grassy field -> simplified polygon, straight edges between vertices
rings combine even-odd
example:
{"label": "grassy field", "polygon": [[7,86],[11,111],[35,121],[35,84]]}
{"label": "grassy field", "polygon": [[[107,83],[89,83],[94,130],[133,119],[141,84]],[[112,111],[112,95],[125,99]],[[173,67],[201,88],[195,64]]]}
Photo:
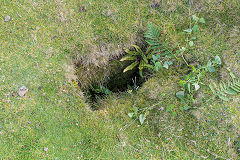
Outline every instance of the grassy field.
{"label": "grassy field", "polygon": [[[236,76],[240,76],[240,41],[239,37],[240,7],[238,0],[214,1],[201,0],[197,1],[171,1],[118,0],[112,1],[108,0],[54,1],[35,0],[17,1],[1,0],[0,5],[0,159],[187,159],[239,159],[240,139],[240,98],[239,94],[231,98],[230,102],[224,102],[218,98],[214,98],[208,86],[209,80],[217,82],[229,80],[229,75],[225,68],[229,68]],[[179,110],[181,103],[174,94],[179,90],[178,82],[186,72],[187,68],[177,63],[168,70],[155,73],[135,92],[115,93],[98,102],[99,110],[93,112],[83,91],[75,87],[72,79],[82,78],[74,74],[73,64],[79,62],[87,65],[108,66],[108,61],[113,57],[118,57],[123,54],[123,48],[128,48],[132,43],[142,45],[143,34],[146,30],[149,23],[152,22],[166,33],[171,46],[182,46],[184,42],[183,30],[188,28],[193,14],[205,19],[206,23],[201,26],[200,36],[193,48],[186,55],[186,61],[196,60],[205,65],[211,57],[219,55],[223,62],[223,66],[217,69],[216,73],[206,75],[203,80],[206,85],[201,88],[197,109],[186,111]],[[156,105],[150,112],[142,126],[137,119],[131,118],[127,115],[136,107],[140,109]],[[18,96],[17,92],[20,86],[26,86],[29,90],[24,97]],[[174,108],[176,116],[165,110],[172,104],[178,107]],[[5,18],[10,15],[10,19]]]}

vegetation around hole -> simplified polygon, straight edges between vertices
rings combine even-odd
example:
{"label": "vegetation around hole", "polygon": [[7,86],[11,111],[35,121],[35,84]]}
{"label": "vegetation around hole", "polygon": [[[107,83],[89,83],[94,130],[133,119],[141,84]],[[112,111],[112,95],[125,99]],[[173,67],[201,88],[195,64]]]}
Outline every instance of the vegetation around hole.
{"label": "vegetation around hole", "polygon": [[[72,1],[0,1],[0,11],[1,15],[0,26],[1,47],[0,60],[0,159],[177,159],[239,159],[240,110],[239,106],[240,100],[238,83],[240,74],[239,41],[239,2],[235,0],[217,1],[219,0],[181,1],[152,0],[146,1],[127,0],[129,1],[90,0]],[[137,55],[129,60],[120,61],[123,55],[128,55],[123,48],[136,53],[138,48],[131,45],[139,46],[145,56],[153,53],[145,62],[142,55]],[[91,111],[90,90],[96,95],[95,111]],[[215,92],[224,98],[213,94],[209,86],[211,84]],[[133,62],[133,69],[123,72]],[[19,94],[22,86],[25,86],[26,92]],[[139,71],[142,67],[142,78]],[[149,54],[145,53],[150,47]],[[147,34],[150,27],[152,31]],[[166,55],[164,49],[169,51]]]}

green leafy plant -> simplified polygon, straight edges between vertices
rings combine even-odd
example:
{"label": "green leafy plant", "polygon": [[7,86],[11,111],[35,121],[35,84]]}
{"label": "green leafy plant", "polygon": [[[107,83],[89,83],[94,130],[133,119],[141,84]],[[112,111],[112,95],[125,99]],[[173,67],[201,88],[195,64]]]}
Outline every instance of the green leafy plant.
{"label": "green leafy plant", "polygon": [[177,57],[181,56],[184,62],[188,65],[188,64],[184,57],[184,53],[190,49],[191,49],[195,46],[194,41],[196,41],[198,37],[200,34],[199,32],[200,28],[199,23],[200,23],[204,24],[205,22],[204,18],[199,18],[195,15],[192,15],[192,21],[191,21],[188,29],[182,30],[186,33],[184,38],[186,43],[181,48],[179,45],[179,49],[175,51],[177,52],[176,53],[175,56],[177,60],[181,60],[181,59]]}
{"label": "green leafy plant", "polygon": [[140,112],[138,107],[133,107],[133,112],[129,113],[128,114],[129,117],[132,118],[138,118],[139,121],[141,125],[143,124],[145,120],[149,113],[149,111],[144,112],[142,113],[138,113]]}
{"label": "green leafy plant", "polygon": [[140,47],[136,45],[132,45],[135,49],[135,51],[132,51],[128,49],[125,49],[125,51],[127,54],[127,55],[123,57],[120,61],[133,61],[132,63],[123,70],[123,72],[126,72],[133,69],[138,66],[141,77],[142,75],[142,70],[145,68],[151,68],[152,70],[153,66],[149,64],[149,60],[151,59],[151,55],[149,55],[150,53],[150,48],[148,48],[146,52],[143,52],[141,48]]}
{"label": "green leafy plant", "polygon": [[194,103],[195,101],[194,96],[194,92],[198,91],[199,90],[201,86],[199,85],[203,85],[205,84],[201,82],[202,77],[204,77],[207,72],[211,73],[216,71],[216,69],[214,69],[222,64],[221,59],[217,54],[214,59],[215,60],[209,60],[206,66],[197,65],[196,67],[192,65],[188,65],[192,70],[188,75],[184,75],[184,79],[179,81],[179,86],[181,86],[181,91],[177,92],[176,95],[181,101],[183,104],[184,102],[184,110],[187,110],[191,108],[191,103]]}
{"label": "green leafy plant", "polygon": [[187,38],[186,39],[188,46],[192,47],[193,45],[194,47],[194,40],[196,40],[198,35],[197,33],[199,29],[199,23],[205,24],[205,22],[204,18],[200,18],[195,15],[192,15],[193,25],[191,21],[190,26],[190,28],[184,30],[184,32],[188,33],[187,34]]}
{"label": "green leafy plant", "polygon": [[215,67],[217,67],[222,64],[221,59],[218,55],[216,55],[214,60],[213,61],[209,60],[207,66],[206,65],[204,69],[209,71],[210,72],[215,72],[215,70],[216,72]]}
{"label": "green leafy plant", "polygon": [[139,109],[137,108],[139,107],[133,107],[132,111],[134,111],[129,113],[128,112],[128,116],[131,118],[137,117]]}
{"label": "green leafy plant", "polygon": [[158,53],[157,55],[152,55],[152,60],[151,61],[153,65],[153,67],[155,71],[159,71],[159,69],[163,69],[163,67],[167,69],[170,68],[168,67],[174,63],[171,61],[171,60],[163,62],[161,59],[161,57]]}
{"label": "green leafy plant", "polygon": [[152,52],[153,54],[157,54],[161,56],[171,55],[171,51],[167,43],[166,38],[166,34],[161,33],[161,31],[152,24],[154,23],[149,23],[148,28],[144,36],[146,38],[145,42],[146,41],[153,51]]}
{"label": "green leafy plant", "polygon": [[200,88],[201,78],[205,75],[205,71],[200,69],[200,66],[197,70],[194,66],[190,66],[194,69],[189,74],[184,76],[184,79],[179,81],[179,85],[181,86],[181,91],[177,92],[176,95],[181,101],[184,105],[184,110],[187,110],[191,108],[190,105],[195,102],[194,96],[193,96],[195,92],[199,90]]}
{"label": "green leafy plant", "polygon": [[130,118],[134,118],[138,119],[141,125],[143,124],[149,114],[151,110],[155,108],[157,106],[161,105],[162,102],[160,101],[150,106],[143,108],[139,109],[138,107],[133,107],[132,112],[128,113],[128,115]]}
{"label": "green leafy plant", "polygon": [[168,69],[170,65],[174,64],[173,63],[170,59],[175,56],[172,55],[172,50],[167,43],[166,36],[166,34],[161,33],[161,32],[158,28],[153,25],[153,23],[149,23],[147,32],[146,32],[144,36],[146,39],[146,41],[151,49],[152,60],[151,60],[154,70],[157,71],[160,69],[164,68]]}
{"label": "green leafy plant", "polygon": [[205,68],[199,65],[196,67],[192,65],[189,65],[189,68],[190,66],[192,70],[188,75],[184,75],[184,79],[179,81],[179,86],[181,86],[181,91],[177,92],[176,95],[181,101],[184,105],[183,109],[180,110],[187,110],[191,108],[191,104],[195,102],[194,95],[194,93],[200,89],[200,84],[204,84],[201,82],[202,76],[203,78],[206,72]]}
{"label": "green leafy plant", "polygon": [[140,75],[142,76],[142,72],[145,68],[157,71],[160,69],[164,68],[168,69],[170,65],[174,64],[173,63],[170,59],[173,57],[172,52],[166,41],[166,35],[160,32],[161,31],[157,28],[151,23],[148,25],[148,29],[146,32],[144,36],[148,45],[147,50],[144,52],[140,47],[136,45],[131,45],[135,48],[135,52],[125,48],[125,52],[128,54],[119,61],[133,61],[132,63],[123,70],[123,72],[126,72],[133,69],[133,68],[138,67]]}

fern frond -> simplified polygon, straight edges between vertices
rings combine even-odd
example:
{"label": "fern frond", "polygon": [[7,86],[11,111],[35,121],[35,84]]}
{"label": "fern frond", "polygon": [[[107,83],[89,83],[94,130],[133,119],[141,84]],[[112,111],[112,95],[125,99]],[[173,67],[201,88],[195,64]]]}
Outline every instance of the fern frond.
{"label": "fern frond", "polygon": [[164,48],[168,48],[168,46],[166,44],[165,39],[166,35],[160,33],[162,32],[152,24],[154,23],[149,23],[147,32],[145,33],[144,37],[146,38],[146,42],[155,50],[158,50]]}
{"label": "fern frond", "polygon": [[147,32],[145,33],[144,37],[147,38],[151,39],[152,40],[156,40],[157,41],[160,36],[161,32],[154,26],[152,22],[150,23],[149,23]]}
{"label": "fern frond", "polygon": [[235,95],[240,94],[240,79],[233,79],[231,82],[229,79],[227,83],[223,82],[220,83],[218,87],[216,84],[216,83],[209,84],[209,86],[214,95],[218,96],[221,99],[225,101],[226,101],[230,100],[228,99],[228,95]]}

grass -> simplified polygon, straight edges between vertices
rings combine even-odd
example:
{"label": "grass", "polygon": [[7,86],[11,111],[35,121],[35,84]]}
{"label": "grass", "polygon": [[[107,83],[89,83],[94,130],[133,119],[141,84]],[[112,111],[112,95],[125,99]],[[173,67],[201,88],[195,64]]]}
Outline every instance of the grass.
{"label": "grass", "polygon": [[[224,59],[224,65],[231,68],[235,74],[239,75],[239,42],[239,5],[237,0],[219,1],[194,1],[189,15],[189,3],[173,1],[137,1],[133,0],[103,1],[83,0],[79,2],[75,1],[5,1],[0,2],[0,133],[0,159],[218,159],[239,159],[234,142],[239,138],[239,96],[233,97],[230,103],[224,103],[220,100],[211,98],[211,92],[207,87],[203,87],[202,92],[203,97],[198,105],[198,109],[191,112],[182,112],[176,107],[177,114],[176,118],[164,110],[171,104],[181,106],[174,94],[178,90],[177,82],[185,71],[180,69],[176,71],[172,67],[168,73],[159,72],[150,79],[135,93],[128,93],[114,94],[99,102],[100,110],[94,112],[90,110],[82,91],[75,88],[71,81],[73,73],[67,73],[66,69],[69,63],[83,59],[85,64],[101,65],[106,63],[110,57],[122,54],[122,48],[127,47],[134,43],[141,43],[141,36],[150,21],[162,27],[164,32],[168,34],[170,42],[174,45],[183,43],[181,31],[187,28],[191,14],[195,13],[205,18],[207,23],[201,31],[201,36],[196,47],[186,58],[190,59],[198,57],[204,64],[212,56],[218,55],[229,58]],[[132,119],[127,115],[134,105],[140,108],[148,107],[161,100],[161,105],[152,110],[146,122],[140,127],[138,120]],[[209,75],[203,81],[207,83],[209,79],[219,81],[226,77],[226,72],[219,68],[219,74]],[[19,97],[16,92],[23,85],[30,89],[24,98]],[[8,14],[11,18],[7,23],[3,20]],[[151,7],[154,3],[159,7]]]}

